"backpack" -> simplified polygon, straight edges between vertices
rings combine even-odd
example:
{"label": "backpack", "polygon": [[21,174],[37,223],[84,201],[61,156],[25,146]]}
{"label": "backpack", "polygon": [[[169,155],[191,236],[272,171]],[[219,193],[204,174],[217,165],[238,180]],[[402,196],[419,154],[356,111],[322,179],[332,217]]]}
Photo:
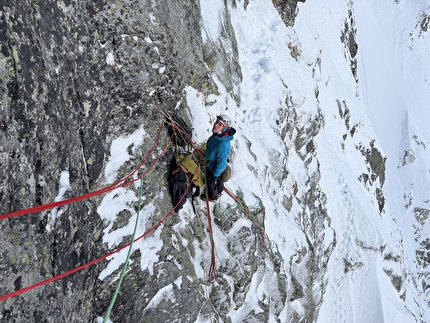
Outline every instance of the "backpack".
{"label": "backpack", "polygon": [[175,212],[179,212],[179,210],[183,207],[187,200],[191,195],[191,189],[187,190],[189,186],[190,180],[190,174],[185,172],[181,165],[177,163],[173,159],[171,166],[169,177],[171,198],[172,198],[172,203],[175,208]]}
{"label": "backpack", "polygon": [[193,179],[193,184],[196,186],[201,187],[204,185],[205,177],[201,169],[199,168],[201,167],[198,163],[198,161],[194,154],[183,154],[179,155],[176,155],[175,157],[178,164],[180,164],[186,173],[191,175],[191,178],[195,173],[195,175]]}
{"label": "backpack", "polygon": [[227,165],[225,170],[224,171],[221,175],[220,177],[221,179],[224,183],[229,181],[230,177],[231,179],[232,171],[230,165]]}
{"label": "backpack", "polygon": [[169,136],[173,136],[173,141],[176,146],[187,147],[191,145],[192,141],[192,128],[186,123],[184,119],[183,119],[175,113],[174,113],[166,117],[166,123],[168,130]]}

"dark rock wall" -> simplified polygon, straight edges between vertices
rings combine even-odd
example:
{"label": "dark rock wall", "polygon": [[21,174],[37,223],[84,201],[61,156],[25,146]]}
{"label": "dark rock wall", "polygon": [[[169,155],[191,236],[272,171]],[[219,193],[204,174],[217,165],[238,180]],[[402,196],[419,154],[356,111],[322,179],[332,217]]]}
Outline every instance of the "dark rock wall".
{"label": "dark rock wall", "polygon": [[294,24],[295,18],[297,14],[297,3],[300,2],[305,2],[305,0],[272,0],[272,2],[275,7],[278,11],[281,17],[287,26],[293,26]]}
{"label": "dark rock wall", "polygon": [[[199,8],[197,1],[135,1],[130,2],[94,1],[13,1],[0,8],[0,98],[1,102],[0,127],[0,210],[1,214],[53,201],[58,192],[60,171],[69,171],[71,188],[65,197],[76,196],[99,188],[104,163],[108,156],[110,140],[144,123],[146,131],[155,133],[163,118],[153,108],[155,103],[171,109],[180,99],[185,84],[200,85],[208,81],[207,72],[202,63]],[[38,282],[92,260],[103,254],[106,248],[101,244],[102,223],[96,212],[97,198],[69,206],[64,215],[50,226],[50,211],[3,220],[0,224],[1,236],[0,291],[2,295]],[[98,268],[94,267],[1,303],[0,308],[0,321],[54,322],[63,321],[90,321],[97,316],[94,300]],[[108,66],[106,58],[111,51],[115,62]]]}

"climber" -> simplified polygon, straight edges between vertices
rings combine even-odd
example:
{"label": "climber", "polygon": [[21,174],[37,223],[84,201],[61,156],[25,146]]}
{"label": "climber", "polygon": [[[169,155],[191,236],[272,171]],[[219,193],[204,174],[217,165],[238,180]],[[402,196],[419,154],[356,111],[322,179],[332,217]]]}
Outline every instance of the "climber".
{"label": "climber", "polygon": [[[227,167],[227,163],[231,147],[230,148],[230,143],[234,138],[236,131],[231,125],[231,121],[230,117],[224,114],[219,115],[213,126],[212,131],[213,133],[207,142],[205,154],[206,162],[206,174],[207,196],[209,201],[214,201],[218,199],[224,189],[224,184],[220,177]],[[201,198],[206,201],[206,194],[202,194]]]}

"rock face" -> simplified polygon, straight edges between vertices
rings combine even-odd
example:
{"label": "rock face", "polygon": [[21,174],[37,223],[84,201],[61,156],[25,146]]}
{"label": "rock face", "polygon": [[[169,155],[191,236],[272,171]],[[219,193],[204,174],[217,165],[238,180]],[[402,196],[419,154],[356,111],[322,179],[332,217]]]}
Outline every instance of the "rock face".
{"label": "rock face", "polygon": [[[109,157],[109,147],[114,138],[132,132],[142,123],[150,137],[155,138],[157,130],[164,118],[155,107],[159,106],[166,110],[177,106],[180,111],[184,87],[189,84],[205,93],[217,90],[208,74],[209,69],[217,67],[226,71],[223,76],[227,83],[240,81],[240,69],[235,63],[235,58],[226,55],[222,44],[202,45],[199,1],[84,1],[30,2],[17,0],[3,6],[0,11],[0,98],[1,102],[0,129],[0,214],[51,202],[58,194],[62,172],[68,174],[65,197],[80,196],[104,185],[103,169]],[[0,294],[4,295],[52,277],[95,259],[109,250],[102,240],[103,222],[97,212],[100,196],[56,210],[63,215],[56,218],[50,210],[0,221],[1,236]],[[103,313],[109,302],[116,284],[116,277],[101,281],[96,278],[103,263],[0,303],[0,320],[6,322],[90,322]],[[126,322],[170,321],[176,318],[195,320],[198,313],[188,310],[200,308],[206,302],[200,282],[183,281],[180,294],[176,289],[178,307],[170,308],[171,303],[161,303],[156,310],[141,313],[155,293],[178,275],[179,268],[168,261],[172,255],[170,239],[175,233],[167,226],[163,229],[164,245],[159,254],[161,260],[152,273],[142,272],[135,261],[122,287],[112,320]],[[170,158],[168,154],[160,160],[155,176],[148,180],[144,194],[149,202],[157,191],[167,191],[166,171]],[[250,250],[258,253],[258,243],[249,229],[239,233],[236,248],[239,255],[244,247],[240,241],[247,240]],[[222,297],[221,288],[211,295],[221,314],[229,302]],[[259,259],[244,259],[252,272],[265,260],[263,255]],[[192,276],[193,269],[189,259],[182,258],[182,270]],[[202,229],[199,223],[191,223],[189,240]],[[225,39],[234,46],[234,32],[227,25]],[[245,289],[250,276],[244,275],[238,288]],[[170,207],[168,202],[159,203],[161,213]],[[121,171],[125,175],[136,165],[128,165]],[[173,252],[173,257],[181,260],[182,254]],[[142,156],[147,149],[146,144],[141,148]],[[256,314],[256,319],[267,319]],[[141,256],[133,253],[132,259]],[[163,273],[167,274],[156,280]]]}
{"label": "rock face", "polygon": [[[193,84],[201,88],[210,86],[203,60],[203,49],[201,44],[199,6],[194,2],[183,3],[176,1],[113,2],[109,1],[92,2],[70,1],[29,3],[25,1],[17,1],[3,7],[0,12],[1,43],[0,66],[1,105],[0,160],[2,176],[0,184],[1,214],[52,201],[57,194],[61,171],[68,171],[70,184],[66,197],[79,196],[98,187],[112,138],[131,131],[143,123],[147,132],[155,132],[164,118],[154,108],[155,103],[170,109],[180,100],[184,84]],[[65,215],[53,221],[49,211],[3,220],[1,226],[2,261],[0,275],[1,294],[6,294],[68,270],[98,257],[107,250],[101,243],[102,222],[96,212],[97,198],[88,201],[68,206]],[[0,304],[1,321],[53,322],[64,321],[91,321],[99,314],[96,299],[100,293],[95,266],[86,270],[80,275],[71,276]],[[152,191],[164,189],[165,183],[153,183]],[[110,297],[109,292],[101,302]]]}
{"label": "rock face", "polygon": [[282,19],[288,27],[289,26],[293,26],[294,24],[295,19],[297,10],[297,3],[300,2],[305,2],[305,0],[272,0],[272,2],[275,7],[278,11]]}

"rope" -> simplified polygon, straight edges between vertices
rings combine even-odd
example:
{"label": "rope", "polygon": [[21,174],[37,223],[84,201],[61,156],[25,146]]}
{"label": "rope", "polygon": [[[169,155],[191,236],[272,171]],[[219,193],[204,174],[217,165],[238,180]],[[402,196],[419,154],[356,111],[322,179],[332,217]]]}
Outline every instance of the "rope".
{"label": "rope", "polygon": [[104,317],[103,323],[106,323],[110,315],[112,309],[115,302],[126,271],[128,266],[129,260],[132,250],[133,244],[133,240],[134,240],[136,235],[140,212],[141,210],[142,191],[143,183],[143,177],[141,177],[139,193],[138,206],[137,214],[134,229],[131,240],[126,258],[117,286],[113,296]]}
{"label": "rope", "polygon": [[[228,188],[224,186],[224,190],[237,204],[242,210],[244,214],[246,219],[254,220],[253,222],[257,227],[261,236],[261,240],[268,250],[271,241],[265,231],[263,226],[259,225],[258,222],[257,215],[264,212],[264,207],[260,208],[254,208],[251,210],[246,204],[244,200],[231,192]],[[213,283],[218,277],[218,273],[216,268],[215,253],[215,248],[211,221],[211,217],[208,199],[207,186],[206,184],[206,200],[209,230],[211,246],[211,264],[209,272],[209,282]],[[169,115],[156,106],[156,107],[165,117],[171,121],[170,123],[166,121],[166,124],[169,124],[174,130],[179,132],[183,137],[185,137],[190,144],[194,149],[197,152],[204,157],[204,153],[189,137],[177,124]],[[206,177],[206,171],[205,174]]]}
{"label": "rope", "polygon": [[[65,277],[91,266],[117,253],[130,246],[131,242],[104,255],[94,260],[73,269],[40,282],[18,290],[8,294],[0,296],[0,301],[2,301],[24,293],[47,284]],[[143,234],[132,241],[134,243],[140,240],[148,235],[152,232],[156,230],[162,224],[173,214],[175,209],[186,195],[191,187],[191,180],[186,190],[176,205],[171,209],[167,215],[163,217],[160,221],[148,230]]]}
{"label": "rope", "polygon": [[[259,233],[261,241],[267,250],[273,249],[273,242],[269,238],[261,222],[258,218],[258,215],[262,213],[264,217],[265,207],[253,208],[249,208],[243,198],[234,194],[224,185],[224,190],[236,203],[238,207],[247,219],[251,220],[257,229]],[[208,199],[207,190],[207,185],[206,187],[206,202],[208,218],[210,240],[211,244],[211,263],[209,271],[209,282],[212,283],[217,279],[218,275],[215,258],[215,248],[211,220],[211,216]],[[166,122],[168,124],[176,131],[186,138],[189,143],[200,156],[204,157],[204,153],[189,137],[186,133],[182,131],[170,116],[163,111],[157,106],[158,109],[165,117],[171,121],[170,123]]]}
{"label": "rope", "polygon": [[204,156],[203,152],[192,140],[178,125],[172,118],[169,114],[165,112],[157,105],[154,107],[169,120],[171,122],[165,121],[165,124],[169,125],[176,131],[174,132],[178,131],[181,136],[186,139],[191,146],[201,155]]}
{"label": "rope", "polygon": [[[128,244],[95,260],[62,274],[60,274],[51,278],[30,286],[0,297],[0,301],[4,300],[23,293],[51,282],[72,274],[103,260],[129,246]],[[113,190],[117,188],[126,186],[136,182],[140,178],[126,181],[143,166],[149,159],[152,154],[161,135],[162,125],[161,126],[156,139],[144,161],[132,172],[124,178],[109,186],[95,192],[91,193],[102,192],[104,193]],[[148,174],[153,168],[165,152],[173,136],[171,136],[163,148],[161,152],[142,175],[142,178]],[[133,242],[138,241],[157,228],[174,212],[174,207],[168,215],[143,235],[133,241]],[[34,209],[33,208],[19,211],[6,215],[4,218],[21,215],[16,213],[22,212],[22,214],[31,213],[35,212],[23,212]],[[70,199],[60,202],[68,202],[63,205],[73,203],[73,201],[83,199],[82,197],[90,195],[91,194],[85,194],[85,195]],[[43,206],[51,205],[59,202],[46,204]],[[180,203],[185,195],[183,195],[179,202]],[[93,195],[100,195],[102,193]],[[188,188],[186,192],[190,189]]]}
{"label": "rope", "polygon": [[[164,218],[138,238],[134,239],[136,231],[136,225],[131,242],[92,261],[68,271],[45,280],[2,296],[0,296],[0,301],[8,299],[62,278],[84,269],[105,259],[129,247],[129,250],[119,283],[109,306],[106,318],[107,318],[113,306],[123,279],[126,268],[127,267],[133,243],[145,237],[149,234],[154,231],[169,218],[176,208],[186,195],[192,185],[192,179],[186,190],[177,203]],[[161,136],[163,123],[160,128],[155,141],[144,161],[134,170],[129,174],[120,180],[106,187],[96,191],[69,199],[41,205],[1,215],[0,220],[18,216],[42,211],[69,204],[106,193],[120,187],[124,187],[138,181],[139,178],[129,180],[150,158]],[[206,200],[211,247],[211,262],[208,279],[211,284],[218,278],[218,272],[216,267],[215,246],[213,235],[211,216],[208,198],[208,189],[206,185]],[[187,139],[193,147],[200,155],[204,155],[202,151],[192,141],[177,125],[171,124],[175,130],[164,147],[159,155],[143,174],[140,179],[142,181],[143,177],[150,173],[150,172],[165,152],[175,134],[176,130],[182,133]],[[253,214],[242,199],[238,197],[225,187],[224,190],[242,207],[247,218]],[[269,240],[263,229],[261,232],[263,239]],[[140,206],[141,192],[139,198],[139,205],[138,216],[140,212]],[[192,178],[194,178],[199,168],[197,168]],[[142,191],[142,182],[140,188]]]}
{"label": "rope", "polygon": [[[208,186],[206,183],[205,188],[206,203],[207,211],[208,224],[211,247],[211,262],[208,275],[208,279],[209,283],[214,283],[215,281],[218,277],[218,272],[216,266],[215,246],[213,234],[211,215],[209,201],[208,190]],[[207,173],[205,171],[205,181],[207,184],[206,175]]]}
{"label": "rope", "polygon": [[224,185],[224,191],[236,202],[238,206],[242,211],[246,219],[250,219],[258,229],[261,236],[261,240],[268,249],[271,242],[262,225],[260,225],[260,221],[257,217],[259,214],[264,213],[265,209],[264,207],[256,208],[249,208],[243,198],[238,196],[233,193]]}
{"label": "rope", "polygon": [[[126,268],[127,267],[133,243],[145,237],[155,230],[169,218],[176,208],[181,202],[189,190],[192,184],[192,179],[186,190],[179,201],[170,211],[170,212],[155,225],[138,238],[134,239],[136,230],[136,225],[131,242],[94,260],[63,273],[37,283],[18,290],[0,297],[0,301],[5,300],[24,293],[60,279],[75,273],[99,262],[129,247],[129,251],[126,260],[117,288],[109,306],[105,320],[108,316],[113,306],[123,279]],[[155,141],[144,161],[132,172],[120,180],[106,187],[96,191],[69,199],[41,205],[13,212],[6,214],[0,215],[0,220],[18,216],[26,214],[38,212],[69,204],[109,192],[117,188],[126,186],[136,182],[140,178],[129,180],[149,159],[153,152],[161,136],[163,123],[160,128]],[[208,210],[208,216],[211,244],[211,250],[212,256],[211,267],[209,273],[209,281],[214,282],[218,276],[215,260],[215,248],[209,206],[209,202],[207,202]],[[165,152],[175,134],[175,131],[170,137],[168,141],[159,155],[143,174],[140,179],[147,175],[153,168]],[[187,139],[192,145],[200,154],[204,153],[194,144],[187,135]],[[139,206],[138,215],[140,212],[140,204],[141,192],[139,198]],[[194,178],[199,168],[197,168],[192,178]],[[178,127],[174,125],[174,129],[181,131]],[[142,182],[140,188],[142,191]]]}
{"label": "rope", "polygon": [[[211,262],[208,275],[208,280],[210,283],[214,283],[218,277],[218,272],[216,266],[215,244],[213,234],[211,215],[209,202],[208,191],[208,187],[206,184],[206,199],[207,213],[209,234],[210,238],[211,250]],[[157,106],[158,110],[168,119],[171,121],[170,123],[166,121],[166,124],[170,125],[174,130],[174,134],[177,130],[183,137],[185,137],[190,144],[200,155],[204,156],[204,153],[202,151],[191,139],[177,124],[170,116],[163,111]],[[205,181],[207,184],[206,177],[206,171],[205,174]]]}
{"label": "rope", "polygon": [[[29,208],[16,211],[6,214],[0,215],[0,220],[15,217],[26,214],[34,213],[43,211],[70,204],[104,194],[115,189],[120,187],[124,187],[131,184],[135,182],[140,179],[128,180],[148,161],[156,147],[161,136],[161,132],[163,128],[163,124],[161,124],[155,141],[150,150],[148,154],[139,166],[126,176],[118,181],[108,186],[98,190],[79,196],[55,202],[40,205]],[[169,144],[173,136],[171,136],[168,144]],[[165,150],[163,148],[163,153]]]}
{"label": "rope", "polygon": [[[208,308],[208,311],[211,323],[214,322],[213,318],[214,312],[214,308],[209,295],[208,288],[209,286],[206,284],[202,284],[203,286],[204,296],[206,299],[205,305],[206,304]],[[204,225],[202,221],[201,222],[201,217],[197,217],[200,223],[202,228],[204,228]],[[204,252],[202,248],[201,250],[201,254],[202,260],[204,257]],[[205,267],[203,263],[201,267]],[[206,272],[204,275],[206,279]],[[205,268],[204,271],[205,273]],[[204,306],[203,304],[202,307]]]}

